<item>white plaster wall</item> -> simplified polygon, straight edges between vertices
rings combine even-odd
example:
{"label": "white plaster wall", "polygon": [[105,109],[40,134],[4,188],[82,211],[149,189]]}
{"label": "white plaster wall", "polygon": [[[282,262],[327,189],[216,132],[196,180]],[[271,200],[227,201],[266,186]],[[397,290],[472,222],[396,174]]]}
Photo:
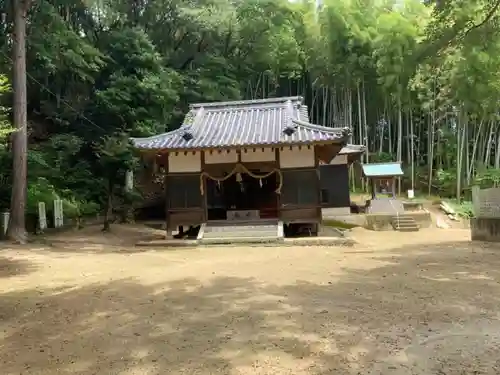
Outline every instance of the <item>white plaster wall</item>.
{"label": "white plaster wall", "polygon": [[348,160],[347,159],[347,155],[336,155],[333,159],[330,164],[333,165],[338,165],[347,164]]}
{"label": "white plaster wall", "polygon": [[201,171],[201,152],[187,152],[186,155],[183,151],[178,153],[170,153],[168,159],[169,173],[182,173],[197,172]]}
{"label": "white plaster wall", "polygon": [[205,154],[205,163],[208,164],[236,163],[238,160],[238,155],[236,151],[237,150],[229,150],[229,152],[226,151],[228,150],[221,150],[221,152],[217,151],[211,151],[213,152],[206,151]]}
{"label": "white plaster wall", "polygon": [[299,149],[298,145],[291,148],[287,147],[280,150],[280,164],[281,168],[292,168],[315,167],[315,155],[313,147],[308,148],[307,146],[303,146]]}
{"label": "white plaster wall", "polygon": [[247,153],[243,149],[241,152],[241,160],[243,163],[248,162],[258,162],[275,161],[275,152],[273,148],[258,148],[256,149],[247,149]]}

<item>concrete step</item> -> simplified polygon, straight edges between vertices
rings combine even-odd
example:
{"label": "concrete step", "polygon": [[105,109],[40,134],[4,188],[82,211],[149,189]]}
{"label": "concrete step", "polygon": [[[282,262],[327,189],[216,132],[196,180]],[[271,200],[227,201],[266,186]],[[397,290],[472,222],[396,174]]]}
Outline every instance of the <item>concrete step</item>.
{"label": "concrete step", "polygon": [[237,222],[207,223],[203,225],[198,236],[198,240],[203,244],[217,244],[240,243],[268,243],[283,240],[283,222],[273,221],[268,221],[239,223]]}
{"label": "concrete step", "polygon": [[419,230],[419,228],[418,227],[414,227],[412,228],[395,228],[394,227],[395,231],[406,232],[418,232]]}
{"label": "concrete step", "polygon": [[407,223],[395,222],[394,221],[393,226],[404,227],[402,228],[414,227],[418,228],[418,225],[415,223]]}
{"label": "concrete step", "polygon": [[394,217],[391,219],[395,221],[406,222],[415,222],[414,218],[409,216],[403,216],[399,217]]}
{"label": "concrete step", "polygon": [[392,225],[394,229],[394,230],[399,231],[406,232],[419,231],[419,227],[417,223],[415,222],[414,218],[408,215],[404,215],[394,216],[392,219]]}

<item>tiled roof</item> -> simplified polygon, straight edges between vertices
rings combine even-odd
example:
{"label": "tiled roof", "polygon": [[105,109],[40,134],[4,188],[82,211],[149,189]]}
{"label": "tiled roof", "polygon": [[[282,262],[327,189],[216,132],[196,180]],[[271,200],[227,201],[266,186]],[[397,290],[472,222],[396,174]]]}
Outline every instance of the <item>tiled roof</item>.
{"label": "tiled roof", "polygon": [[403,174],[402,167],[400,162],[392,162],[390,163],[383,163],[363,164],[362,166],[363,174],[367,177],[377,177],[402,176]]}
{"label": "tiled roof", "polygon": [[149,138],[132,138],[134,145],[140,149],[192,149],[225,147],[281,145],[320,143],[346,143],[350,135],[349,128],[334,128],[315,125],[309,123],[307,107],[303,105],[301,96],[280,98],[244,101],[193,104],[185,118],[184,123],[179,129]]}
{"label": "tiled roof", "polygon": [[345,155],[347,158],[348,164],[350,164],[358,160],[360,160],[362,154],[366,151],[366,147],[362,145],[346,144],[340,151],[338,155]]}
{"label": "tiled roof", "polygon": [[365,152],[366,151],[366,147],[362,145],[347,144],[347,145],[343,147],[339,153],[339,155],[346,155],[361,154]]}

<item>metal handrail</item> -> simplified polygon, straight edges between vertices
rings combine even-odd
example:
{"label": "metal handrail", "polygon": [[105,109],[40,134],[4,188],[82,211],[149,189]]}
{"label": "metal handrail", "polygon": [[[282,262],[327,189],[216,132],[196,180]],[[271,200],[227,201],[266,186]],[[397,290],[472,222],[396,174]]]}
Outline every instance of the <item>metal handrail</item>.
{"label": "metal handrail", "polygon": [[394,211],[396,211],[397,224],[398,223],[399,225],[399,212],[394,206],[391,199],[389,199],[390,204]]}

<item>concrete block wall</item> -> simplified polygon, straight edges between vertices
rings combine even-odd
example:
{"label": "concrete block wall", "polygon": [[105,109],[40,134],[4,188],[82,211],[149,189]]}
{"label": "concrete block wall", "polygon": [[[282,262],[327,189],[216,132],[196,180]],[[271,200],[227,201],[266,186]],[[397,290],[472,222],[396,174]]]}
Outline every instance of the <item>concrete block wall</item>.
{"label": "concrete block wall", "polygon": [[472,218],[470,222],[471,226],[471,239],[474,240],[492,242],[500,242],[500,218]]}

